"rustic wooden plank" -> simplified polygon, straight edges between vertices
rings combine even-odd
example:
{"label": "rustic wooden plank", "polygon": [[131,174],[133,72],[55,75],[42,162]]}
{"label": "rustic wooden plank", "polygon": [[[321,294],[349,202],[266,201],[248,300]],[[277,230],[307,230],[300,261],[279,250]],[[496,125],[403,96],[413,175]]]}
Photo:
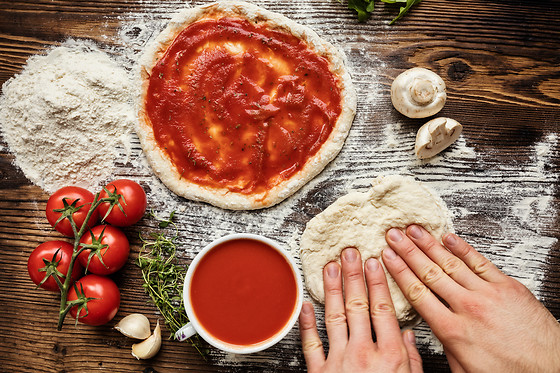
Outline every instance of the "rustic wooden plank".
{"label": "rustic wooden plank", "polygon": [[[559,133],[560,93],[559,63],[560,1],[503,2],[471,1],[424,1],[394,27],[386,24],[395,14],[394,8],[380,3],[370,21],[360,24],[353,13],[337,1],[265,1],[259,3],[309,26],[345,51],[358,92],[359,111],[346,145],[337,160],[313,182],[284,204],[263,212],[229,212],[177,198],[149,201],[158,212],[178,206],[183,208],[178,217],[181,262],[187,265],[197,251],[217,235],[248,230],[271,236],[297,254],[297,238],[307,221],[349,190],[366,188],[369,179],[381,173],[400,172],[414,175],[437,189],[454,213],[456,230],[511,273],[524,257],[523,247],[528,241],[515,236],[516,232],[547,242],[534,248],[536,257],[519,276],[530,281],[530,274],[538,274],[538,295],[555,316],[560,319],[560,236],[559,203],[560,147],[550,135]],[[270,351],[240,360],[213,350],[206,363],[188,344],[167,341],[157,358],[141,363],[130,356],[131,341],[122,337],[108,325],[100,328],[77,326],[68,318],[62,332],[56,332],[57,295],[37,290],[26,275],[26,256],[42,241],[61,238],[47,224],[43,211],[48,195],[28,182],[24,175],[12,165],[13,158],[3,141],[0,162],[0,282],[5,290],[0,292],[0,364],[5,371],[55,371],[78,372],[100,370],[115,372],[191,370],[195,371],[276,372],[305,370],[296,330]],[[70,37],[91,39],[106,47],[118,46],[117,34],[123,22],[139,22],[140,17],[167,19],[184,1],[51,1],[45,0],[1,1],[0,6],[0,84],[21,70],[27,58]],[[429,67],[440,74],[447,83],[449,98],[441,114],[452,117],[465,124],[464,145],[452,147],[439,162],[414,162],[413,147],[415,132],[422,121],[405,118],[392,109],[389,94],[391,82],[400,71],[413,66]],[[143,312],[154,322],[158,315],[141,288],[141,278],[134,262],[139,250],[138,232],[152,230],[153,223],[146,219],[126,232],[132,243],[132,254],[123,272],[113,276],[121,288],[123,301],[117,319],[131,312]],[[152,196],[161,196],[150,171],[130,163],[116,162],[115,177],[133,177],[143,183]],[[426,372],[448,371],[444,356],[421,344]],[[131,145],[133,154],[142,153],[137,141]],[[326,342],[323,321],[319,320],[321,335]],[[516,213],[515,204],[525,206],[522,214]],[[546,201],[545,208],[540,208],[539,201]]]}

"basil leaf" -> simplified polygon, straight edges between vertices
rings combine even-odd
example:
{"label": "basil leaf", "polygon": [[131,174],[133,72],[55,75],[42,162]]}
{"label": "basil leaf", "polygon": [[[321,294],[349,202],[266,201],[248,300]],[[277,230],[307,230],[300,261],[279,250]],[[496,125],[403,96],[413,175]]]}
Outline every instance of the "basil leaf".
{"label": "basil leaf", "polygon": [[354,10],[358,13],[358,20],[361,22],[366,21],[369,17],[370,13],[374,10],[374,0],[348,0],[348,8]]}
{"label": "basil leaf", "polygon": [[[367,20],[374,9],[374,4],[375,0],[348,0],[348,8],[354,10],[358,13],[358,18],[361,23]],[[421,2],[423,0],[381,0],[382,2],[390,4],[402,4],[405,6],[401,6],[399,13],[389,24],[393,24],[399,19],[406,14],[411,7]],[[342,3],[342,0],[338,1]]]}
{"label": "basil leaf", "polygon": [[406,14],[411,7],[421,2],[423,0],[380,0],[386,3],[402,3],[406,2],[406,4],[404,7],[400,7],[400,11],[398,15],[389,23],[391,25],[397,21],[399,19]]}

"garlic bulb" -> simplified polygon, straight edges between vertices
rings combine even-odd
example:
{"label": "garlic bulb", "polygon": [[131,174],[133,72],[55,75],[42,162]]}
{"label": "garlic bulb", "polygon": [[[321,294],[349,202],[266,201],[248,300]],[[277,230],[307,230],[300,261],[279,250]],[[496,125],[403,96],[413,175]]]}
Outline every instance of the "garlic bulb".
{"label": "garlic bulb", "polygon": [[126,336],[131,338],[140,339],[145,339],[149,337],[151,333],[150,327],[150,323],[147,317],[141,314],[137,313],[133,313],[123,318],[114,328]]}
{"label": "garlic bulb", "polygon": [[148,338],[142,342],[132,345],[132,354],[135,358],[140,359],[148,359],[154,357],[158,352],[161,346],[161,331],[158,320],[155,328],[152,335]]}
{"label": "garlic bulb", "polygon": [[428,69],[415,67],[405,71],[396,77],[391,86],[391,97],[394,108],[404,115],[410,118],[423,118],[431,116],[439,112],[443,107],[446,101],[446,87],[444,82],[440,76]]}

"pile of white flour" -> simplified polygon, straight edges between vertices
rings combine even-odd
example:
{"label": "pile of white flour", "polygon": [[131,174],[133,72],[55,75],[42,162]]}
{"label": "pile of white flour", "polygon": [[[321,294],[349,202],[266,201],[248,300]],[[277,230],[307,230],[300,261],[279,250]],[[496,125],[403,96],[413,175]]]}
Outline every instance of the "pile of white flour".
{"label": "pile of white flour", "polygon": [[114,161],[120,153],[117,148],[124,149],[127,155],[134,122],[130,75],[106,54],[89,42],[68,41],[63,45],[51,50],[47,55],[30,57],[23,71],[6,82],[2,88],[3,94],[0,98],[0,122],[4,138],[15,157],[15,163],[33,183],[50,192],[67,185],[78,185],[86,188],[97,184],[107,178],[113,170]]}

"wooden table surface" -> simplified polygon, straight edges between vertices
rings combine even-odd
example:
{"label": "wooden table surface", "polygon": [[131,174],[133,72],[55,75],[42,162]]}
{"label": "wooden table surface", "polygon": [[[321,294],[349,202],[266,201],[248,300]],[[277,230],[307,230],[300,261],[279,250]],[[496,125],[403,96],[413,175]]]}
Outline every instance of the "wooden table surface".
{"label": "wooden table surface", "polygon": [[[223,233],[248,231],[268,235],[290,248],[298,261],[297,243],[307,221],[349,190],[367,187],[368,180],[380,174],[400,173],[414,176],[439,192],[453,214],[456,231],[499,265],[504,271],[528,285],[556,317],[560,319],[560,238],[558,180],[560,176],[560,1],[545,0],[522,1],[484,0],[425,0],[392,27],[387,24],[396,11],[380,2],[371,19],[359,24],[354,13],[335,0],[268,0],[256,2],[312,28],[346,53],[358,96],[358,113],[343,151],[319,177],[280,205],[263,211],[231,212],[176,197],[165,191],[155,193],[157,182],[149,170],[115,162],[114,177],[127,176],[139,181],[148,191],[150,207],[157,211],[179,209],[180,259],[186,266],[202,246]],[[296,327],[279,345],[253,356],[233,356],[211,349],[206,361],[188,344],[165,339],[169,334],[165,328],[162,351],[152,360],[138,361],[129,354],[132,342],[113,329],[114,321],[103,327],[76,326],[68,317],[62,331],[56,331],[57,296],[34,287],[26,272],[27,257],[39,243],[60,237],[49,226],[43,214],[48,194],[28,181],[23,173],[12,164],[13,156],[2,139],[0,176],[0,371],[8,372],[139,372],[203,371],[274,372],[306,370]],[[21,71],[28,57],[71,38],[91,39],[107,50],[118,51],[124,34],[134,39],[147,21],[163,26],[175,10],[204,1],[125,0],[103,1],[0,0],[0,84]],[[416,66],[426,67],[440,74],[447,84],[448,102],[440,115],[454,118],[465,125],[461,139],[441,156],[426,162],[415,161],[413,150],[415,132],[424,121],[405,118],[391,107],[390,84],[401,71]],[[158,316],[141,287],[140,270],[133,264],[139,249],[138,233],[146,233],[155,223],[147,218],[125,231],[133,244],[130,261],[114,278],[122,292],[122,304],[115,321],[132,312],[145,313],[154,324]],[[448,371],[445,358],[438,350],[424,323],[416,329],[426,372]],[[136,140],[132,149],[136,157],[143,157]],[[325,342],[324,323],[320,320],[320,331]],[[137,40],[136,46],[141,49],[146,40]]]}

